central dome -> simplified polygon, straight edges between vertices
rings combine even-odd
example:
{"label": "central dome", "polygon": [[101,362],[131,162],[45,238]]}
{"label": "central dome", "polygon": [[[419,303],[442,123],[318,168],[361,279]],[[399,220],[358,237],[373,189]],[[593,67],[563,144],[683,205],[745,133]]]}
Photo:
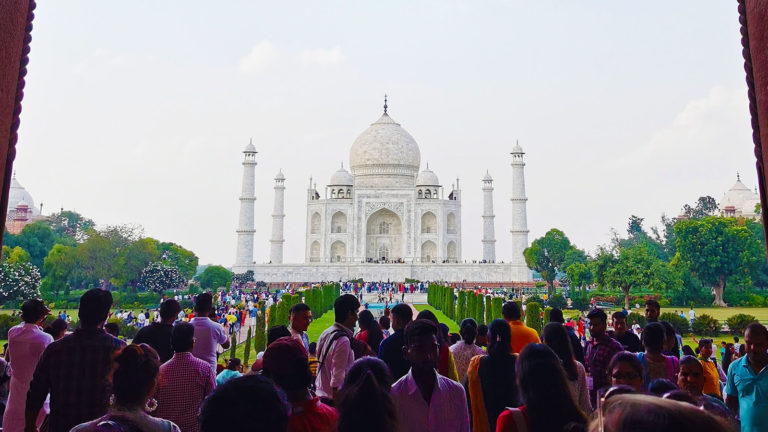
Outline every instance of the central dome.
{"label": "central dome", "polygon": [[405,187],[413,187],[420,165],[420,152],[415,139],[385,112],[379,119],[358,136],[351,148],[350,153],[351,172],[356,178],[356,187],[376,187],[380,186]]}

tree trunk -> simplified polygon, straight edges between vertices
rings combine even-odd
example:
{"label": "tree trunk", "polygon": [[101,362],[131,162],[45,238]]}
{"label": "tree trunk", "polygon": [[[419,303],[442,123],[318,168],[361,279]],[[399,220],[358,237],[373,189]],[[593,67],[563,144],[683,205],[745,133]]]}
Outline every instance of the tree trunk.
{"label": "tree trunk", "polygon": [[554,294],[555,290],[553,281],[548,281],[548,295],[550,299]]}
{"label": "tree trunk", "polygon": [[626,288],[622,287],[622,290],[624,294],[624,306],[626,310],[632,310],[630,309],[629,298],[629,294],[630,288]]}
{"label": "tree trunk", "polygon": [[712,287],[715,298],[713,304],[720,307],[727,307],[727,304],[723,301],[723,296],[725,285],[724,275],[720,275],[719,278],[718,283]]}

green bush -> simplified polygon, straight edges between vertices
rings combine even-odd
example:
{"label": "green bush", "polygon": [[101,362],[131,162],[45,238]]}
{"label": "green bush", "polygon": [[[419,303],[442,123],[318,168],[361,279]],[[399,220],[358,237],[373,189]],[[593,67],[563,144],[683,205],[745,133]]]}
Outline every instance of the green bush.
{"label": "green bush", "polygon": [[762,297],[756,294],[748,294],[747,306],[754,307],[760,307],[765,306],[765,299]]}
{"label": "green bush", "polygon": [[249,327],[248,330],[247,334],[244,348],[243,363],[244,367],[247,367],[250,358],[250,354],[252,341],[252,328]]}
{"label": "green bush", "polygon": [[693,333],[698,335],[711,336],[716,336],[720,334],[720,330],[721,326],[718,320],[707,314],[701,314],[696,316],[693,323],[692,328]]}
{"label": "green bush", "polygon": [[590,304],[590,298],[586,295],[579,295],[571,297],[571,308],[580,311],[585,311],[589,310]]}
{"label": "green bush", "polygon": [[21,322],[20,316],[13,317],[8,314],[0,314],[0,339],[8,339],[8,331],[14,326]]}
{"label": "green bush", "polygon": [[562,310],[566,308],[567,304],[567,302],[564,296],[563,295],[558,293],[559,294],[554,294],[549,300],[548,305],[552,308],[557,308]]}
{"label": "green bush", "polygon": [[630,312],[628,315],[627,320],[627,324],[628,326],[632,326],[635,322],[642,327],[646,327],[647,321],[644,315],[634,312]]}
{"label": "green bush", "polygon": [[727,318],[726,323],[728,326],[730,333],[736,335],[743,335],[748,325],[754,322],[758,322],[755,316],[747,314],[740,313]]}
{"label": "green bush", "polygon": [[690,333],[690,324],[689,320],[673,313],[665,312],[660,315],[659,320],[669,322],[677,333],[681,335],[686,335]]}
{"label": "green bush", "polygon": [[733,306],[747,306],[749,301],[749,294],[746,290],[732,289],[726,289],[723,295],[723,299],[728,305]]}
{"label": "green bush", "polygon": [[540,297],[536,295],[535,295],[528,297],[525,302],[527,304],[525,305],[532,303],[537,303],[540,305],[544,303],[544,300]]}
{"label": "green bush", "polygon": [[541,313],[542,310],[540,304],[535,302],[533,303],[526,303],[526,310],[525,325],[537,331],[540,336],[542,330]]}
{"label": "green bush", "polygon": [[550,313],[552,309],[551,307],[545,307],[544,312],[544,318],[543,322],[545,323],[549,323],[550,321]]}
{"label": "green bush", "polygon": [[659,300],[659,304],[662,308],[671,306],[670,302],[667,298],[663,298]]}

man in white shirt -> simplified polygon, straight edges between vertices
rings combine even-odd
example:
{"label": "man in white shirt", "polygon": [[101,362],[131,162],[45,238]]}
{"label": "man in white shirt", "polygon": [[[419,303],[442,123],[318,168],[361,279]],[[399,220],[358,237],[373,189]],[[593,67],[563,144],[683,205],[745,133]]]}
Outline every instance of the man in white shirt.
{"label": "man in white shirt", "polygon": [[317,394],[326,405],[334,406],[338,391],[341,387],[348,372],[355,360],[352,348],[353,330],[357,322],[357,312],[361,304],[353,294],[345,294],[338,297],[334,303],[335,323],[321,334],[318,340],[317,351],[319,365],[317,373],[316,384]]}
{"label": "man in white shirt", "polygon": [[213,369],[216,369],[217,356],[216,353],[218,343],[225,349],[230,348],[230,342],[227,330],[221,325],[215,322],[209,318],[213,306],[211,293],[203,293],[198,295],[195,304],[195,310],[196,316],[190,322],[195,328],[194,336],[195,340],[194,346],[191,353],[196,357],[210,364]]}
{"label": "man in white shirt", "polygon": [[405,356],[412,366],[409,373],[400,379],[392,386],[391,393],[399,415],[399,432],[469,432],[470,428],[465,390],[460,384],[438,374],[436,370],[439,357],[439,346],[437,340],[437,328],[431,321],[420,319],[412,322],[405,328]]}
{"label": "man in white shirt", "polygon": [[691,326],[692,325],[693,325],[695,318],[695,312],[693,308],[691,307],[688,313]]}
{"label": "man in white shirt", "polygon": [[293,337],[302,343],[307,353],[309,352],[309,340],[306,332],[312,320],[312,313],[310,307],[304,303],[297,303],[290,308],[289,313],[289,319],[290,321],[289,330],[292,336]]}

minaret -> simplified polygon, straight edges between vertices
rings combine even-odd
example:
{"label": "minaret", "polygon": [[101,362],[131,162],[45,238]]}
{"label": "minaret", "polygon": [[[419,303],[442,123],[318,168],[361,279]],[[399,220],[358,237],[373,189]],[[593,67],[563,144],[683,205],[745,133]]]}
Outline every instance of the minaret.
{"label": "minaret", "polygon": [[237,245],[235,265],[234,264],[233,269],[236,273],[245,272],[253,263],[254,233],[255,235],[254,222],[255,186],[255,168],[257,164],[256,157],[257,152],[251,140],[244,151],[242,186],[240,199],[240,209],[239,222],[237,231]]}
{"label": "minaret", "polygon": [[495,216],[493,210],[493,180],[488,171],[483,179],[483,187],[482,187],[484,199],[483,213],[482,217],[483,223],[483,236],[482,240],[483,252],[483,259],[487,262],[495,262],[496,258],[495,251],[495,233],[494,222]]}
{"label": "minaret", "polygon": [[285,178],[280,169],[275,178],[275,186],[274,207],[272,217],[272,236],[270,242],[270,262],[273,264],[283,264],[283,246],[284,240],[283,236],[284,226],[284,204]]}
{"label": "minaret", "polygon": [[517,142],[511,153],[512,157],[512,195],[511,199],[512,205],[512,226],[511,230],[512,238],[512,256],[511,260],[512,270],[512,281],[532,281],[532,273],[526,264],[523,252],[529,245],[528,241],[527,214],[526,206],[528,201],[525,192],[524,170],[525,164],[523,158],[524,152]]}

